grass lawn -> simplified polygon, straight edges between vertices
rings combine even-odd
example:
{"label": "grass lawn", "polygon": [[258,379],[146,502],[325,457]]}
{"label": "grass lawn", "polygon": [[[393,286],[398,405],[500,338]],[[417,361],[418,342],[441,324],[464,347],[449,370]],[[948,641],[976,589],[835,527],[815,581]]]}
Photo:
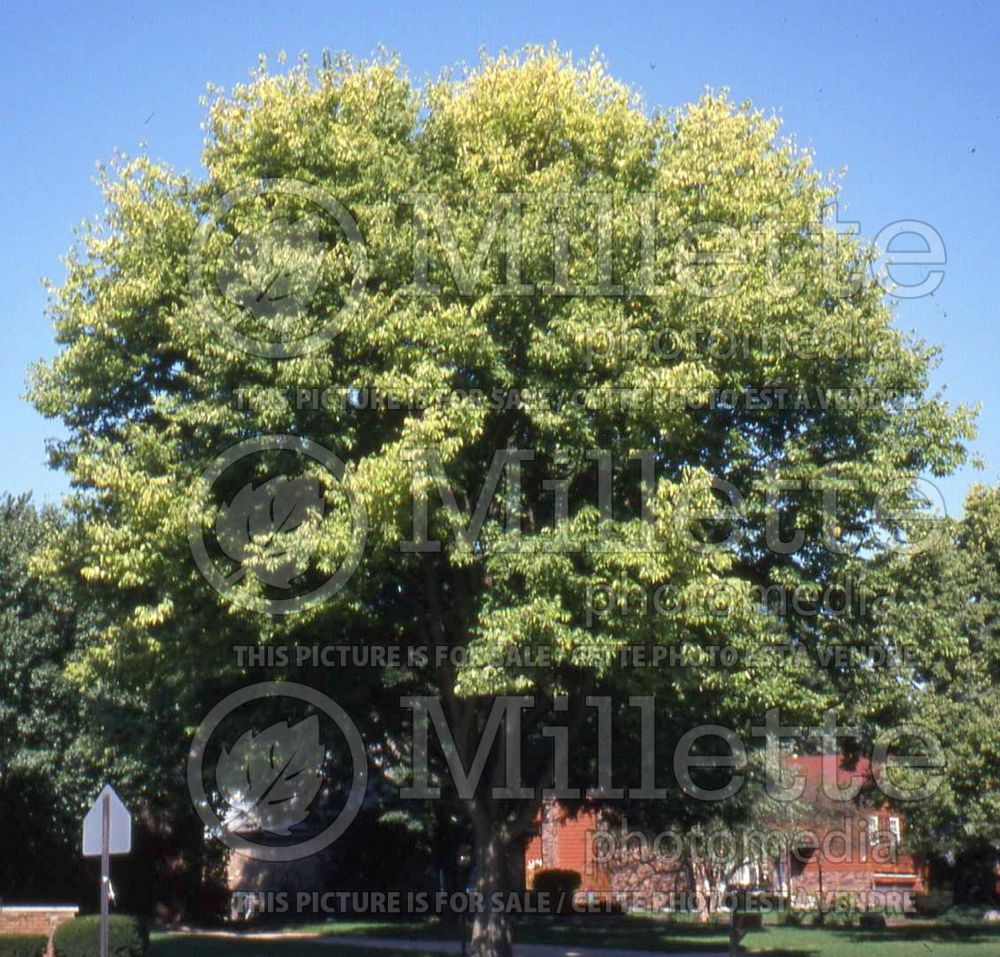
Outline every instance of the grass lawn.
{"label": "grass lawn", "polygon": [[748,952],[790,957],[923,957],[997,957],[1000,953],[1000,932],[986,929],[918,926],[894,928],[880,931],[862,931],[857,929],[835,930],[783,927],[767,927],[763,932],[748,934],[744,939],[745,948]]}
{"label": "grass lawn", "polygon": [[[702,952],[717,953],[728,949],[728,932],[724,929],[687,921],[673,922],[652,918],[594,915],[567,919],[523,917],[514,921],[514,938],[516,943],[546,944],[568,946],[584,946],[612,949],[644,949],[693,953]],[[458,928],[431,922],[408,921],[368,922],[346,920],[313,925],[303,929],[329,936],[332,941],[342,935],[425,940],[458,939]]]}
{"label": "grass lawn", "polygon": [[[1000,956],[1000,928],[970,927],[917,922],[901,927],[878,931],[767,926],[764,931],[748,934],[744,939],[744,953],[782,957],[990,957]],[[336,937],[342,935],[419,940],[454,939],[458,930],[431,922],[409,921],[337,921],[288,929],[288,933],[308,933],[325,936],[323,945],[295,939],[244,940],[185,934],[155,935],[147,957],[362,957],[364,949],[337,945]],[[517,942],[623,949],[645,949],[663,952],[726,952],[729,943],[724,928],[656,918],[599,916],[560,920],[523,918],[516,923],[515,938]],[[401,953],[373,949],[370,953],[384,957],[404,957]],[[436,957],[434,950],[408,952],[408,957]]]}

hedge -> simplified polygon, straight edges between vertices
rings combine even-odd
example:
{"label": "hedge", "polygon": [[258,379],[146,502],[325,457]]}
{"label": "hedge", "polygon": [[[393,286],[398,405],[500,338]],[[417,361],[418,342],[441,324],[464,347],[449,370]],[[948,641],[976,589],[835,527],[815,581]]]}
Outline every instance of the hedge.
{"label": "hedge", "polygon": [[582,882],[581,876],[577,871],[551,868],[540,870],[535,873],[532,883],[532,889],[538,894],[544,893],[549,895],[549,905],[559,911],[566,912],[571,911],[574,897]]}
{"label": "hedge", "polygon": [[885,929],[887,926],[885,914],[872,912],[874,913],[864,913],[860,915],[859,922],[860,929],[872,930]]}
{"label": "hedge", "polygon": [[19,934],[5,934],[0,936],[0,957],[42,957],[47,947],[48,939],[45,935]]}
{"label": "hedge", "polygon": [[[53,941],[56,957],[99,957],[100,931],[100,919],[97,915],[77,918],[61,924],[54,934]],[[109,957],[143,957],[147,942],[141,924],[136,918],[122,915],[112,915],[109,924]]]}
{"label": "hedge", "polygon": [[953,904],[953,893],[949,891],[934,891],[927,893],[913,895],[913,905],[918,915],[925,917],[938,917],[945,913]]}

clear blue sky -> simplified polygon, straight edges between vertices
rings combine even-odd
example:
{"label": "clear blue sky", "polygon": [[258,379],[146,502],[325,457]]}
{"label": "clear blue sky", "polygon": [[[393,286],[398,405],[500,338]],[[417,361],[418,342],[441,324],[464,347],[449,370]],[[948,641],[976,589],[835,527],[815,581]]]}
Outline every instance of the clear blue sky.
{"label": "clear blue sky", "polygon": [[259,54],[307,51],[317,63],[324,47],[366,56],[381,42],[400,53],[415,78],[505,47],[554,41],[580,56],[600,47],[615,74],[641,89],[650,105],[676,105],[696,97],[705,86],[730,86],[734,96],[780,112],[788,129],[816,151],[820,167],[848,169],[843,182],[847,213],[869,237],[894,220],[916,219],[931,223],[945,239],[948,257],[944,282],[933,297],[901,303],[898,324],[944,346],[944,361],[935,379],[953,401],[983,402],[978,449],[988,464],[985,472],[967,471],[943,484],[950,512],[958,511],[968,483],[1000,477],[1000,293],[1000,5],[993,3],[837,3],[574,2],[384,3],[297,2],[187,3],[28,2],[5,0],[0,8],[0,161],[3,207],[0,223],[0,288],[5,293],[0,338],[0,410],[4,439],[0,467],[0,490],[34,490],[39,499],[57,500],[66,480],[44,466],[44,439],[59,433],[59,425],[40,418],[22,399],[27,364],[53,352],[40,277],[60,278],[72,225],[101,211],[100,197],[92,182],[95,161],[108,159],[116,146],[134,154],[144,140],[153,155],[181,169],[197,171],[202,138],[200,97],[207,82],[229,85],[244,78]]}

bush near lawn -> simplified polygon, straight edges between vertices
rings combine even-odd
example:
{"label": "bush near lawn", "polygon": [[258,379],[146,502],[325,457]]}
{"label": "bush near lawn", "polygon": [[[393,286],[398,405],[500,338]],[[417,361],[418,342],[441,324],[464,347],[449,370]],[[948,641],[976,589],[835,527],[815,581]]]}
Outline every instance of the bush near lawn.
{"label": "bush near lawn", "polygon": [[47,947],[48,939],[45,935],[20,934],[0,935],[0,957],[42,957]]}
{"label": "bush near lawn", "polygon": [[951,908],[954,902],[954,896],[952,891],[932,891],[924,894],[917,894],[913,896],[913,906],[918,915],[924,917],[939,917]]}
{"label": "bush near lawn", "polygon": [[[85,916],[60,924],[54,935],[53,942],[56,957],[99,957],[100,931],[100,918],[96,916]],[[149,940],[137,918],[121,915],[112,915],[109,924],[109,957],[143,957]]]}
{"label": "bush near lawn", "polygon": [[548,900],[550,905],[561,912],[571,912],[574,896],[583,881],[581,875],[576,871],[564,869],[551,868],[537,871],[534,876],[532,883],[532,890],[539,894],[549,894]]}

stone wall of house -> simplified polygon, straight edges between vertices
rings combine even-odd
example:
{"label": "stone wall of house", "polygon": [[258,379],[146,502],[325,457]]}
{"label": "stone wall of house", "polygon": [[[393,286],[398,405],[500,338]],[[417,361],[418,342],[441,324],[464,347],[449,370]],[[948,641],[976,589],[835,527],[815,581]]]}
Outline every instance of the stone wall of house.
{"label": "stone wall of house", "polygon": [[[805,907],[850,896],[857,907],[910,909],[913,896],[927,891],[928,875],[925,861],[906,850],[907,828],[905,816],[897,810],[860,801],[845,804],[835,799],[827,785],[843,788],[851,781],[872,781],[874,773],[868,761],[843,759],[834,767],[825,755],[792,757],[790,765],[803,779],[802,801],[810,809],[798,825],[770,825],[779,847],[795,846],[794,858],[774,859],[774,846],[766,841],[761,852],[748,853],[740,874],[730,878],[734,884],[763,888]],[[524,853],[529,884],[532,874],[543,867],[576,870],[582,877],[581,893],[592,895],[612,893],[621,900],[668,900],[663,906],[689,907],[695,891],[686,867],[678,860],[677,848],[668,845],[658,853],[655,841],[624,826],[611,833],[597,812],[585,811],[571,816],[556,801],[545,805]],[[671,896],[682,903],[668,903]]]}
{"label": "stone wall of house", "polygon": [[623,900],[633,900],[639,905],[643,900],[656,901],[660,907],[667,906],[684,907],[683,897],[691,892],[688,873],[684,867],[674,862],[657,859],[654,855],[635,852],[620,855],[609,866],[612,891]]}
{"label": "stone wall of house", "polygon": [[[891,836],[890,819],[897,833],[903,833],[904,821],[895,814],[867,810],[848,813],[834,829],[831,822],[801,831],[818,846],[798,848],[794,857],[784,861],[762,860],[754,862],[747,877],[735,878],[791,899],[793,906],[839,905],[847,895],[856,907],[911,910],[913,896],[927,891],[926,864],[904,848],[906,844]],[[611,896],[624,906],[687,909],[697,906],[696,892],[687,869],[674,853],[658,852],[644,835],[607,831],[596,813],[584,811],[572,817],[555,803],[546,806],[524,854],[529,878],[540,869],[556,868],[574,870],[582,876],[581,895]],[[872,830],[877,826],[880,837],[873,841]],[[615,850],[609,857],[605,852],[609,846]],[[612,836],[602,842],[601,833]]]}

